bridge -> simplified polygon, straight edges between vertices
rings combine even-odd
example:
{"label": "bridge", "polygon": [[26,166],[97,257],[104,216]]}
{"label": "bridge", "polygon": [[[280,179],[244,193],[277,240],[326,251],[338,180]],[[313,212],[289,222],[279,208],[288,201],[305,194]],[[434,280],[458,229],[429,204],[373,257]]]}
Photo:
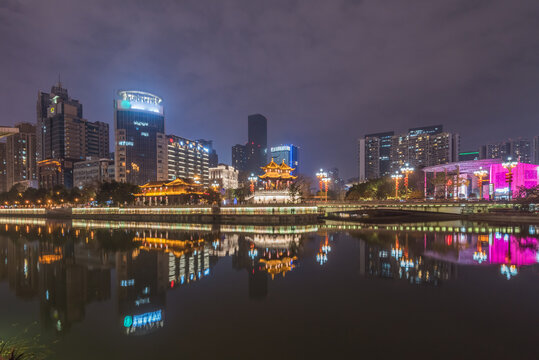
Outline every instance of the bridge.
{"label": "bridge", "polygon": [[346,214],[357,214],[362,212],[369,213],[377,212],[381,213],[386,212],[390,212],[396,214],[412,214],[425,213],[434,214],[457,215],[485,214],[491,212],[493,209],[508,210],[514,209],[516,205],[511,203],[473,202],[377,202],[318,202],[317,204],[320,214],[327,216],[335,216],[346,217]]}

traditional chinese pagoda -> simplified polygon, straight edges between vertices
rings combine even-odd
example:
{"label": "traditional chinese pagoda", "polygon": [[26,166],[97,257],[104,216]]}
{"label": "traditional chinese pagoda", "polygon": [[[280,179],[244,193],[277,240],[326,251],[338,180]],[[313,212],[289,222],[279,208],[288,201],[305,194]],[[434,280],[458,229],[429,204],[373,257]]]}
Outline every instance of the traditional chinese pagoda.
{"label": "traditional chinese pagoda", "polygon": [[287,165],[284,160],[280,165],[274,162],[273,157],[269,164],[261,168],[264,172],[264,174],[259,176],[260,180],[263,182],[265,190],[259,191],[255,191],[253,195],[249,201],[262,204],[273,203],[294,203],[299,200],[292,196],[289,191],[290,185],[298,178],[290,173],[296,169]]}
{"label": "traditional chinese pagoda", "polygon": [[199,196],[204,194],[203,184],[188,182],[180,178],[178,178],[172,181],[154,181],[140,186],[141,193],[135,195],[137,205],[144,205],[154,206],[159,205],[178,205],[185,204],[191,196],[199,197]]}
{"label": "traditional chinese pagoda", "polygon": [[285,163],[284,158],[280,165],[274,162],[273,157],[271,162],[261,169],[266,173],[258,177],[264,181],[265,181],[266,187],[265,185],[266,190],[277,190],[288,189],[292,181],[296,179],[296,176],[291,175],[291,172],[295,170],[295,168],[292,168]]}

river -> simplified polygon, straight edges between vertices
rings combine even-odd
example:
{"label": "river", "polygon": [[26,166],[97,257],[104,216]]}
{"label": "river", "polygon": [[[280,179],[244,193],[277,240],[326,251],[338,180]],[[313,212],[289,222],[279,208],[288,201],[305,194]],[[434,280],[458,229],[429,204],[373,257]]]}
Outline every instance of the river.
{"label": "river", "polygon": [[411,358],[471,359],[476,358],[537,358],[539,301],[538,228],[534,226],[467,223],[459,221],[429,223],[369,225],[338,223],[286,227],[82,221],[0,218],[0,340],[24,353],[27,359],[187,359],[364,358],[368,359]]}

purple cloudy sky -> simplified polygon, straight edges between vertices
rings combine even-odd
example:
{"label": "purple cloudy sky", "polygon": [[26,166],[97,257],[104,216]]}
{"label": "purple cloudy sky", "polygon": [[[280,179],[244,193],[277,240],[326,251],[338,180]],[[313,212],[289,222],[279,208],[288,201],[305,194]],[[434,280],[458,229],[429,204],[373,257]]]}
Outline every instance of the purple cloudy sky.
{"label": "purple cloudy sky", "polygon": [[269,144],[292,143],[300,146],[303,171],[313,173],[316,168],[338,166],[345,178],[357,174],[357,138],[366,133],[442,123],[448,130],[461,132],[464,151],[481,143],[511,137],[539,136],[539,0],[460,0],[456,1],[398,0],[270,0],[170,0],[164,1],[116,0],[0,0],[1,124],[9,125],[23,121],[35,121],[35,103],[38,90],[48,91],[61,72],[62,81],[72,96],[83,102],[85,118],[113,123],[112,98],[116,89],[142,89],[164,97],[168,132],[187,137],[213,139],[221,161],[230,162],[230,146],[246,141],[247,114],[260,112],[269,119]]}

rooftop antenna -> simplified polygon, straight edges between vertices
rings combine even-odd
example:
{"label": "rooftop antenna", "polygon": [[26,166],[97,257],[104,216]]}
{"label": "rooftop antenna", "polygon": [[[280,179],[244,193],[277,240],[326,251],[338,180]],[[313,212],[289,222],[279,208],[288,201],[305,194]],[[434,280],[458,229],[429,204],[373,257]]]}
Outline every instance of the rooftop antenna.
{"label": "rooftop antenna", "polygon": [[58,75],[58,87],[61,88],[62,88],[61,80],[60,73]]}

